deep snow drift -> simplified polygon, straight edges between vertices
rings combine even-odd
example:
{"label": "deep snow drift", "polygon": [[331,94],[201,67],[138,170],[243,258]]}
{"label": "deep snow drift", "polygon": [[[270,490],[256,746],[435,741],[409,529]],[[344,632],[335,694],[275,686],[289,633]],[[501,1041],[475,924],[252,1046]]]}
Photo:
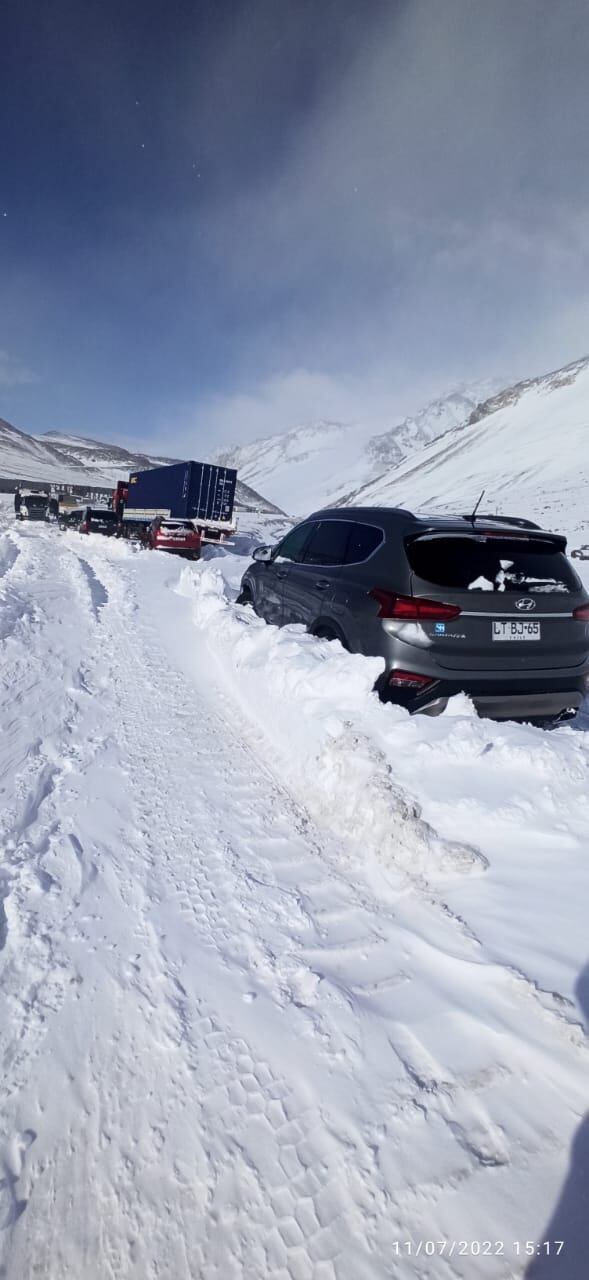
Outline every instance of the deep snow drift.
{"label": "deep snow drift", "polygon": [[[169,1280],[264,1280],[362,1280],[409,1276],[421,1280],[505,1280],[525,1274],[527,1241],[567,1239],[550,1275],[582,1280],[588,1224],[569,1220],[583,1190],[573,1167],[565,1204],[547,1228],[567,1174],[570,1146],[587,1106],[586,982],[589,800],[587,719],[551,732],[478,721],[465,698],[433,722],[378,704],[370,693],[375,664],[289,628],[277,632],[232,602],[245,556],[218,553],[190,567],[119,543],[14,524],[5,505],[0,530],[0,629],[3,657],[0,691],[0,1037],[2,1053],[0,1272],[9,1280]],[[279,525],[268,522],[256,536],[275,539]]]}

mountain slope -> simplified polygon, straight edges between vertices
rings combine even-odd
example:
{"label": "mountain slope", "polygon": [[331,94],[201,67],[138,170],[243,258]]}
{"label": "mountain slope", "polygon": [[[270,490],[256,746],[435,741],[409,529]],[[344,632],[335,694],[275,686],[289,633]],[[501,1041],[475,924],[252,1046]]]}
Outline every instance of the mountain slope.
{"label": "mountain slope", "polygon": [[[50,442],[69,463],[83,466],[101,477],[101,482],[114,486],[118,479],[128,476],[130,472],[178,463],[180,459],[131,451],[112,443],[99,441],[85,437],[68,435],[64,433],[52,432],[44,435],[41,439]],[[238,479],[236,491],[236,509],[246,511],[282,514],[280,509],[260,495],[255,489]]]}
{"label": "mountain slope", "polygon": [[552,526],[581,532],[589,527],[587,493],[589,482],[589,356],[547,375],[515,384],[476,406],[465,423],[456,425],[384,475],[349,492],[342,504],[379,504],[471,510],[482,490],[486,490],[483,509],[539,518]]}
{"label": "mountain slope", "polygon": [[349,491],[369,482],[450,427],[464,421],[474,409],[483,390],[488,391],[491,384],[485,383],[476,388],[460,390],[429,404],[415,416],[407,418],[385,432],[375,433],[373,423],[320,421],[298,427],[284,433],[256,440],[242,446],[228,447],[216,453],[216,460],[224,465],[236,466],[243,480],[271,494],[273,499],[291,514],[303,514],[316,507],[342,500]]}
{"label": "mountain slope", "polygon": [[[31,436],[0,418],[0,480],[29,483],[86,485],[90,488],[114,487],[117,480],[128,476],[131,471],[169,464],[180,460],[139,453],[133,453],[121,446],[58,432],[47,433],[40,437]],[[254,488],[238,479],[235,504],[237,510],[282,515],[280,509],[260,495]]]}
{"label": "mountain slope", "polygon": [[17,480],[36,482],[58,482],[82,484],[96,478],[79,460],[64,455],[50,443],[34,438],[19,430],[3,419],[0,419],[0,477],[13,478]]}
{"label": "mountain slope", "polygon": [[179,461],[179,459],[154,456],[140,451],[136,452],[109,442],[102,442],[86,437],[57,432],[47,432],[40,439],[56,448],[60,454],[74,465],[81,465],[92,471],[100,473],[106,483],[114,485],[118,479],[134,470],[148,469],[153,466],[166,465]]}

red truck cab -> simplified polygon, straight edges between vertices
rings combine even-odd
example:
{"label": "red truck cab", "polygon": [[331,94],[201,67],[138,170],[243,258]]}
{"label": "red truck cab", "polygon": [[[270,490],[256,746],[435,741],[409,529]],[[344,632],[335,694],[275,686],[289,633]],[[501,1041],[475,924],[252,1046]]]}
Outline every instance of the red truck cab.
{"label": "red truck cab", "polygon": [[129,484],[128,480],[119,480],[112,494],[112,508],[115,512],[121,521],[128,496]]}

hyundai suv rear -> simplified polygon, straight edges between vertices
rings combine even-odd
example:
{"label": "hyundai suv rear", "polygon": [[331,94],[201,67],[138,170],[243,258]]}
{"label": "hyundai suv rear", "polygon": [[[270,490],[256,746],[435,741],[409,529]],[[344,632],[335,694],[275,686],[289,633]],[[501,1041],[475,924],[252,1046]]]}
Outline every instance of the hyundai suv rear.
{"label": "hyundai suv rear", "polygon": [[279,625],[298,621],[318,636],[340,640],[350,651],[383,657],[385,671],[377,684],[381,697],[430,714],[443,710],[449,697],[463,690],[472,697],[479,712],[494,718],[549,719],[578,709],[589,684],[589,598],[565,554],[566,538],[542,530],[530,521],[498,516],[429,516],[402,509],[372,508],[336,508],[316,512],[274,547],[258,548],[243,578],[240,601],[252,603],[259,615]]}

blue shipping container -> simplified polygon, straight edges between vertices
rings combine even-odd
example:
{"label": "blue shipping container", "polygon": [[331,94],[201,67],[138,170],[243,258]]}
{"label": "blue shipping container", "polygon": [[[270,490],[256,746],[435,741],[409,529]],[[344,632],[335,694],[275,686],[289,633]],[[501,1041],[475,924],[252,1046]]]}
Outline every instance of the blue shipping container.
{"label": "blue shipping container", "polygon": [[172,518],[196,519],[203,521],[230,523],[233,511],[237,474],[236,470],[199,462],[190,461],[131,473],[129,481],[129,490],[124,514],[126,518],[150,519],[159,514]]}

